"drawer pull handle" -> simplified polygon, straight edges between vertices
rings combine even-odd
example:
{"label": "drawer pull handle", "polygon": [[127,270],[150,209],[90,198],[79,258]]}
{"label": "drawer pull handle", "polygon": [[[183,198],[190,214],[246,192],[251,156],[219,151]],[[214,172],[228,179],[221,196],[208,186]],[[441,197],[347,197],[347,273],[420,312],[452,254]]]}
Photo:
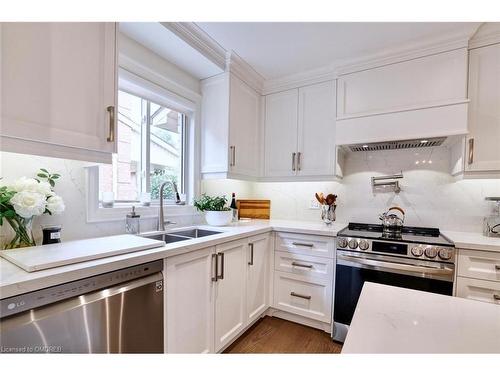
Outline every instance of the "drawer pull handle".
{"label": "drawer pull handle", "polygon": [[500,271],[500,265],[495,265],[495,269],[496,271]]}
{"label": "drawer pull handle", "polygon": [[493,296],[494,300],[500,300],[500,294],[494,294]]}
{"label": "drawer pull handle", "polygon": [[311,298],[311,296],[308,296],[300,294],[293,292],[291,292],[290,295],[296,297],[308,300],[312,299]]}
{"label": "drawer pull handle", "polygon": [[313,248],[314,246],[314,244],[306,243],[296,242],[291,243],[295,246],[300,246]]}
{"label": "drawer pull handle", "polygon": [[312,269],[313,267],[313,265],[303,264],[295,262],[291,262],[292,266],[306,268]]}

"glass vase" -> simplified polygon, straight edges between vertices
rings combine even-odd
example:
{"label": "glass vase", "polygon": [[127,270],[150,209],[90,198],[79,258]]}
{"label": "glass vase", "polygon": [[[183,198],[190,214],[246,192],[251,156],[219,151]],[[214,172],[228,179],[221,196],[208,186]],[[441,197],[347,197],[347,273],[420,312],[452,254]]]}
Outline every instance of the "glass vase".
{"label": "glass vase", "polygon": [[34,240],[32,231],[33,217],[29,218],[16,217],[18,218],[8,219],[10,225],[14,232],[14,236],[10,242],[5,245],[5,249],[12,249],[33,246],[37,246]]}

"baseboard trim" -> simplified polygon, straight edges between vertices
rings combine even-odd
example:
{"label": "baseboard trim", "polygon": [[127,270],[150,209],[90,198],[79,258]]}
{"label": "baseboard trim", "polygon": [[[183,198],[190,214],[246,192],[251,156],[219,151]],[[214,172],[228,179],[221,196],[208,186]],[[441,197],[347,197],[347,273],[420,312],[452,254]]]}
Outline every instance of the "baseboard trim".
{"label": "baseboard trim", "polygon": [[331,334],[332,330],[331,324],[318,321],[291,313],[275,309],[270,307],[265,313],[268,316],[280,318],[286,320],[303,325],[322,330],[330,334]]}

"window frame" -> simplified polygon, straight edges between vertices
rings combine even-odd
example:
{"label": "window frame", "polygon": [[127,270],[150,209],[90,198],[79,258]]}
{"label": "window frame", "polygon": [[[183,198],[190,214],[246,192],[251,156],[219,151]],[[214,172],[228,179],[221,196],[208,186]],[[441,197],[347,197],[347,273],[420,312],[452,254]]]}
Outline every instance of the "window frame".
{"label": "window frame", "polygon": [[[182,155],[183,192],[186,196],[187,205],[176,205],[174,201],[166,200],[164,204],[169,206],[167,216],[176,218],[175,221],[181,221],[181,217],[197,215],[196,211],[190,202],[200,189],[199,140],[199,127],[201,104],[201,96],[194,93],[187,98],[172,91],[175,87],[165,88],[149,80],[120,67],[119,69],[117,90],[121,90],[175,110],[184,114],[184,122],[183,143],[184,151]],[[136,206],[136,211],[141,215],[141,219],[158,219],[159,200],[152,201],[150,206],[142,206],[139,201],[116,201],[113,208],[104,208],[100,206],[99,191],[99,169],[98,164],[86,167],[87,190],[86,194],[87,208],[87,223],[122,221],[130,210],[132,206]]]}

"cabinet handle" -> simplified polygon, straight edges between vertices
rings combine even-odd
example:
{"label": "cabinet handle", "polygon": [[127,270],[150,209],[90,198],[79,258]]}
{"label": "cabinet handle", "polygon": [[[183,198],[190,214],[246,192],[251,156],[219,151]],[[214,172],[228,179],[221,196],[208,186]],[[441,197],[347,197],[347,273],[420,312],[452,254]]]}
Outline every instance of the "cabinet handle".
{"label": "cabinet handle", "polygon": [[292,171],[293,171],[297,170],[295,168],[295,164],[296,154],[294,151],[292,154]]}
{"label": "cabinet handle", "polygon": [[494,294],[493,296],[494,300],[500,300],[500,295],[498,294]]}
{"label": "cabinet handle", "polygon": [[220,275],[217,275],[217,280],[223,280],[224,278],[224,253],[219,253],[218,256],[220,256],[221,262]]}
{"label": "cabinet handle", "polygon": [[473,163],[474,157],[474,138],[470,138],[468,141],[468,163],[469,165]]}
{"label": "cabinet handle", "polygon": [[500,265],[495,265],[495,269],[496,271],[500,271]]}
{"label": "cabinet handle", "polygon": [[233,146],[229,146],[229,166],[233,166],[233,151],[232,153]]}
{"label": "cabinet handle", "polygon": [[310,248],[314,247],[314,244],[306,243],[296,242],[292,242],[293,245],[296,246],[310,247]]}
{"label": "cabinet handle", "polygon": [[113,106],[107,106],[107,111],[109,115],[109,131],[107,139],[107,142],[114,142],[115,140],[115,107]]}
{"label": "cabinet handle", "polygon": [[291,265],[294,266],[299,267],[312,269],[313,267],[313,265],[297,263],[298,262],[292,262]]}
{"label": "cabinet handle", "polygon": [[251,258],[249,262],[248,261],[248,265],[249,265],[253,266],[254,264],[254,244],[252,243],[248,244],[250,245],[250,258]]}
{"label": "cabinet handle", "polygon": [[290,295],[296,297],[308,300],[312,299],[311,298],[311,296],[308,296],[300,294],[293,292],[291,292]]}
{"label": "cabinet handle", "polygon": [[300,171],[301,171],[301,152],[298,152],[297,155],[297,170]]}
{"label": "cabinet handle", "polygon": [[[218,269],[217,254],[213,253],[215,254],[212,254],[212,264],[215,263],[215,269],[214,276],[212,276],[211,280],[215,282],[218,280]],[[212,265],[212,269],[214,268]]]}
{"label": "cabinet handle", "polygon": [[236,146],[233,146],[233,164],[231,165],[235,166],[236,162],[236,158],[235,157],[236,153],[235,152]]}

